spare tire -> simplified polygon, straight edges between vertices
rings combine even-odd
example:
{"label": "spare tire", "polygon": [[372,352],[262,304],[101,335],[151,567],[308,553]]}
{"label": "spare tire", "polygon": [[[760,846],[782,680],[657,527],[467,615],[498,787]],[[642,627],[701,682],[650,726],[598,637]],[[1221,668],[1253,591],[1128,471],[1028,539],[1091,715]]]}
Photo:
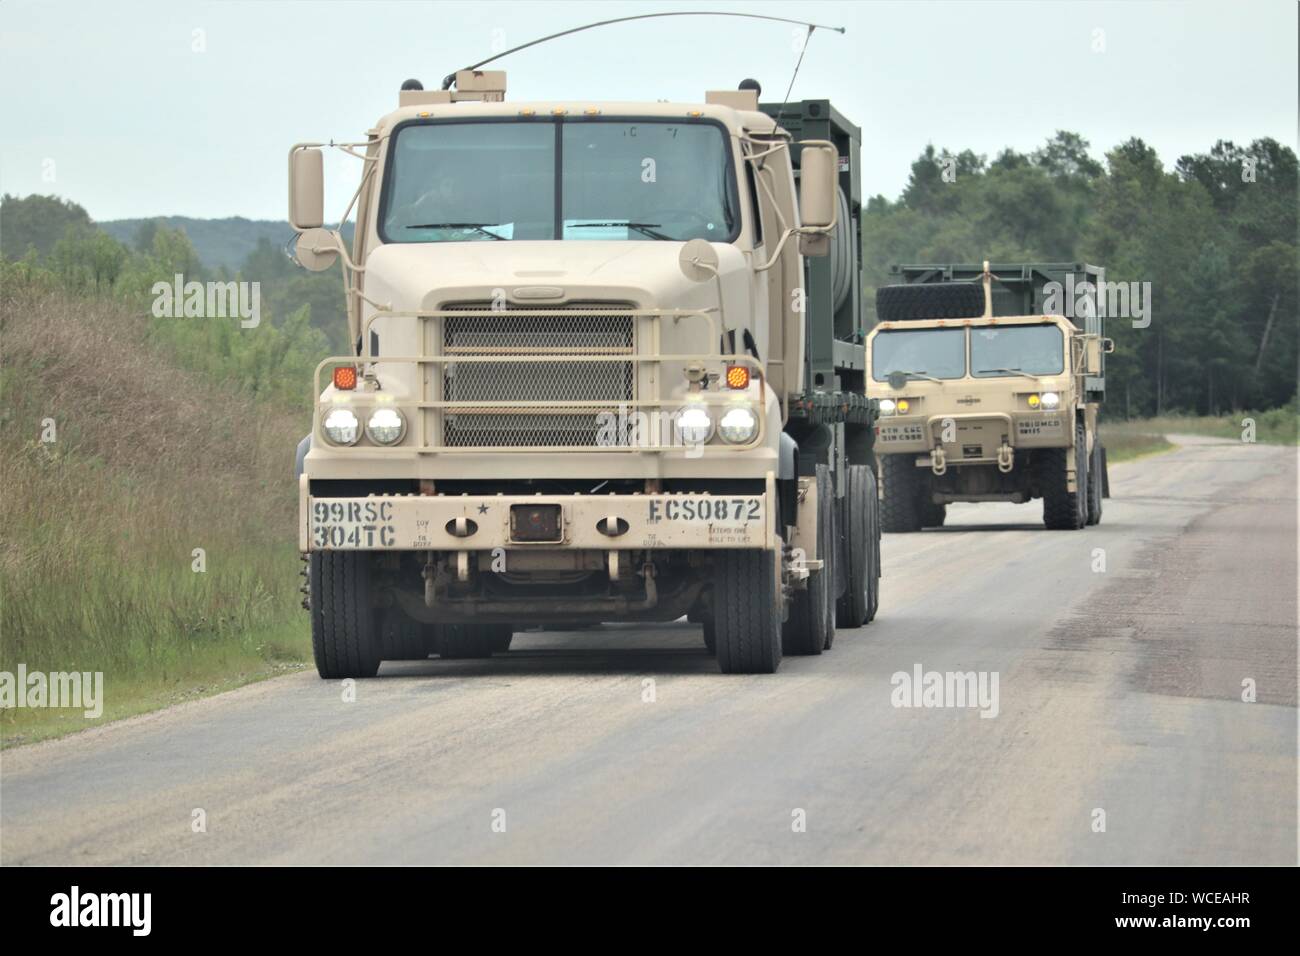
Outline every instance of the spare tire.
{"label": "spare tire", "polygon": [[976,318],[984,315],[984,293],[982,285],[962,282],[899,284],[880,287],[876,293],[876,310],[879,321],[902,321],[953,318]]}

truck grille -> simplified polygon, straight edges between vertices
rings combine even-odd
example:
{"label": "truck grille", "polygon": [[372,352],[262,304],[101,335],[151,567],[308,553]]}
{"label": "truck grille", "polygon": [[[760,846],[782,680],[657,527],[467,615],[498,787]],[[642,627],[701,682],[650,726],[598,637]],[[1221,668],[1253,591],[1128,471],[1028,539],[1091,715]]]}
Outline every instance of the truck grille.
{"label": "truck grille", "polygon": [[[596,446],[602,411],[618,413],[619,406],[634,399],[634,363],[630,361],[478,362],[455,362],[453,357],[547,356],[631,356],[634,350],[634,316],[629,313],[597,311],[611,306],[607,303],[577,303],[563,308],[572,315],[542,316],[523,315],[509,308],[486,315],[447,316],[443,321],[443,351],[451,360],[444,366],[443,387],[444,400],[459,402],[596,402],[603,407],[568,410],[557,408],[461,409],[445,414],[444,445],[451,447],[537,447]],[[446,311],[488,312],[489,302],[444,306]]]}

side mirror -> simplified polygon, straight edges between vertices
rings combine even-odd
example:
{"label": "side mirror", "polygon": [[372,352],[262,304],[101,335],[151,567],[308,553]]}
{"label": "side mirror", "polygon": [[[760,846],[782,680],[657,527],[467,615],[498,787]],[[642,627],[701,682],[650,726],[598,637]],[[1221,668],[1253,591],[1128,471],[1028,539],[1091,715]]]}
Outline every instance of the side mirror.
{"label": "side mirror", "polygon": [[1100,375],[1102,370],[1102,355],[1104,348],[1102,339],[1091,337],[1085,340],[1084,349],[1084,374],[1091,376]]}
{"label": "side mirror", "polygon": [[319,228],[323,225],[323,155],[320,149],[296,147],[289,154],[289,222],[299,232]]}
{"label": "side mirror", "polygon": [[1102,352],[1105,354],[1113,354],[1115,350],[1115,344],[1113,339],[1108,338],[1104,338],[1101,340],[1102,344]]}
{"label": "side mirror", "polygon": [[799,202],[801,225],[810,229],[827,230],[834,226],[836,220],[837,194],[837,153],[833,144],[825,141],[806,141],[801,143],[800,164],[800,189]]}

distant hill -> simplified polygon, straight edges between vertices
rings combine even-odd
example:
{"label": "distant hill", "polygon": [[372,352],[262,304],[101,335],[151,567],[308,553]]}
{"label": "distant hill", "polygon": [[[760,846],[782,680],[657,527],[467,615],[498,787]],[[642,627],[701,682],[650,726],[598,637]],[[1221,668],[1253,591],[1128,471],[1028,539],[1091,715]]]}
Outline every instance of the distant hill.
{"label": "distant hill", "polygon": [[[203,264],[212,269],[224,268],[233,272],[239,268],[261,239],[265,238],[278,248],[282,248],[295,233],[286,221],[252,220],[241,217],[217,219],[202,219],[180,216],[159,216],[96,222],[97,226],[117,240],[129,245],[133,244],[140,227],[149,220],[169,229],[180,229],[185,232]],[[346,241],[351,242],[354,226],[350,222],[344,225],[343,234]]]}

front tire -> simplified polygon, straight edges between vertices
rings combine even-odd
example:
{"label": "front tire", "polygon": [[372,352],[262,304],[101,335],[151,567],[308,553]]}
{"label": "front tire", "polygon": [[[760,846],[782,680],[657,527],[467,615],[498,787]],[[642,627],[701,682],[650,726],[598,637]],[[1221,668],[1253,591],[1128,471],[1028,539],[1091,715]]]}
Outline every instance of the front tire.
{"label": "front tire", "polygon": [[781,629],[782,614],[779,578],[779,552],[751,549],[717,551],[713,585],[713,630],[719,668],[724,673],[774,673],[780,665],[782,653]]}
{"label": "front tire", "polygon": [[[1049,449],[1042,459],[1043,518],[1046,528],[1053,530],[1080,530],[1086,525],[1088,516],[1088,456],[1086,450],[1086,435],[1082,423],[1076,423],[1074,448]],[[1075,456],[1076,476],[1076,492],[1068,491],[1067,471],[1066,464],[1071,453]]]}
{"label": "front tire", "polygon": [[324,679],[367,678],[375,676],[382,660],[376,615],[371,603],[371,556],[368,552],[348,551],[318,551],[311,554],[309,562],[309,584],[313,654],[319,675]]}
{"label": "front tire", "polygon": [[882,531],[889,533],[909,533],[921,530],[921,518],[919,505],[920,477],[911,455],[902,454],[881,456],[883,495],[881,502]]}

